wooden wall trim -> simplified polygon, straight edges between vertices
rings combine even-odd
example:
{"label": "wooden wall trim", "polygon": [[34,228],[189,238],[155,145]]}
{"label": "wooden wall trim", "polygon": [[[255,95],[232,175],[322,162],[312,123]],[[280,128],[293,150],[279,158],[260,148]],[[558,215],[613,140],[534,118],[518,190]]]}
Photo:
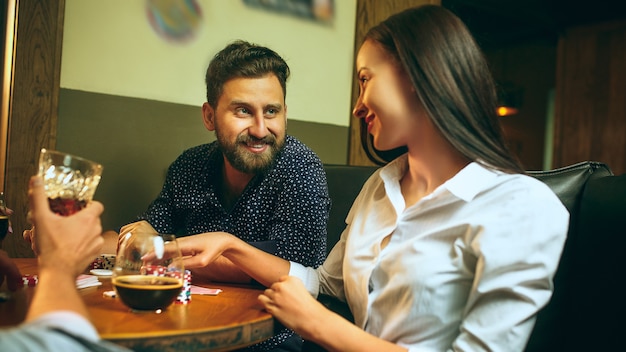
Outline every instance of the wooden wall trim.
{"label": "wooden wall trim", "polygon": [[575,27],[566,30],[559,40],[557,55],[554,139],[554,168],[586,160],[600,161],[608,164],[615,174],[626,173],[626,100],[622,97],[626,95],[626,22],[622,20],[595,25]]}
{"label": "wooden wall trim", "polygon": [[12,97],[10,106],[7,163],[5,172],[6,196],[6,204],[16,212],[11,218],[14,234],[6,237],[2,246],[12,257],[34,257],[29,245],[22,238],[22,231],[30,227],[27,219],[28,205],[27,190],[29,177],[36,173],[39,151],[43,147],[55,148],[58,107],[63,27],[65,0],[22,0],[17,2],[17,26],[15,40],[15,54]]}
{"label": "wooden wall trim", "polygon": [[10,102],[12,87],[13,65],[14,61],[15,45],[14,39],[16,32],[16,14],[17,0],[9,0],[5,2],[5,6],[2,10],[3,12],[3,22],[5,25],[5,34],[3,40],[4,48],[2,60],[1,102],[0,121],[0,191],[4,192],[5,188],[5,177],[7,150],[9,122]]}
{"label": "wooden wall trim", "polygon": [[[441,5],[441,0],[358,0],[357,2],[354,55],[355,59],[364,37],[368,30],[388,17],[393,14],[408,8],[428,4]],[[350,131],[348,151],[349,154],[348,159],[348,165],[375,165],[369,159],[361,147],[359,125],[359,120],[350,114]],[[359,86],[355,78],[352,85],[352,107],[356,102],[359,95]]]}

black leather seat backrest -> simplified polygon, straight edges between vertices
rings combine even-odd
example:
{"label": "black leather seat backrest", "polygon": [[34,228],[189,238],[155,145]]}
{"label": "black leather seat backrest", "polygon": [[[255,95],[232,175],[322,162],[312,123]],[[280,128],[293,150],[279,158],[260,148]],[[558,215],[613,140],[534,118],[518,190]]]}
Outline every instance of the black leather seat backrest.
{"label": "black leather seat backrest", "polygon": [[327,252],[329,252],[339,239],[341,234],[345,228],[345,219],[355,199],[365,182],[378,167],[337,165],[324,165],[326,173],[331,204],[330,216],[327,227],[328,231],[327,240]]}
{"label": "black leather seat backrest", "polygon": [[578,276],[576,272],[576,264],[580,259],[580,254],[576,249],[577,243],[580,239],[578,223],[583,194],[589,181],[612,175],[611,171],[607,165],[602,163],[587,161],[548,171],[532,171],[527,173],[544,182],[552,189],[569,211],[570,215],[570,223],[566,242],[554,280],[554,293],[548,305],[539,312],[535,326],[526,349],[527,352],[552,351],[559,351],[566,350],[565,346],[572,341],[572,308],[574,304],[572,290],[576,290],[576,280]]}
{"label": "black leather seat backrest", "polygon": [[623,282],[626,268],[624,251],[626,247],[626,174],[604,178],[589,180],[582,197],[580,211],[577,222],[578,236],[573,249],[576,258],[569,288],[571,316],[571,327],[569,335],[574,342],[569,350],[588,351],[616,351],[625,349],[623,335],[626,325],[624,321],[626,314],[626,301],[623,289]]}
{"label": "black leather seat backrest", "polygon": [[612,175],[611,171],[607,165],[603,163],[590,161],[586,161],[568,166],[546,171],[529,171],[528,174],[546,183],[559,198],[566,207],[570,213],[577,211],[586,182],[591,179]]}

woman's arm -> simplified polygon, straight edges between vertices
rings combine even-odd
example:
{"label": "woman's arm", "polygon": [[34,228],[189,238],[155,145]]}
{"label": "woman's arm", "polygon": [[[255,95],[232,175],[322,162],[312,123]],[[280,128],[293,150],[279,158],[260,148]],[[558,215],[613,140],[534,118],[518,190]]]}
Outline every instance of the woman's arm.
{"label": "woman's arm", "polygon": [[266,310],[279,320],[287,327],[293,330],[305,339],[316,343],[330,351],[406,351],[407,349],[371,335],[342,317],[327,309],[310,295],[300,280],[292,276],[283,276],[262,294],[259,298],[260,302],[264,304]]}
{"label": "woman's arm", "polygon": [[476,259],[474,281],[465,306],[463,320],[459,329],[460,333],[453,343],[453,350],[475,350],[485,348],[491,350],[523,350],[531,334],[537,314],[549,301],[553,291],[553,279],[560,260],[568,228],[569,213],[556,196],[545,185],[532,182],[521,191],[507,193],[508,203],[500,201],[498,205],[500,212],[483,208],[483,212],[492,214],[489,219],[482,224],[483,228],[479,236],[474,237],[468,242],[467,247]]}
{"label": "woman's arm", "polygon": [[249,284],[252,282],[252,278],[229,260],[221,255],[214,261],[206,266],[202,267],[189,268],[193,275],[194,282],[197,280],[204,282],[205,281],[220,282]]}
{"label": "woman's arm", "polygon": [[185,255],[184,264],[186,268],[197,268],[204,267],[218,260],[222,256],[239,268],[242,271],[263,285],[268,286],[283,276],[289,274],[290,262],[271,254],[265,252],[253,246],[230,234],[223,232],[212,232],[189,236],[178,239],[179,246],[184,257]]}

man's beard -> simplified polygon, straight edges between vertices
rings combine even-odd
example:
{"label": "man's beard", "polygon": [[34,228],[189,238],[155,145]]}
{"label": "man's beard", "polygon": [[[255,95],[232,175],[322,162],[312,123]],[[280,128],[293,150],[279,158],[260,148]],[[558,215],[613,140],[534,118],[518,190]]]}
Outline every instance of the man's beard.
{"label": "man's beard", "polygon": [[[265,172],[273,165],[277,154],[281,151],[284,146],[285,140],[284,136],[279,138],[272,134],[260,139],[251,136],[247,134],[239,134],[234,144],[229,141],[216,130],[217,141],[219,146],[229,163],[237,170],[244,173],[253,174]],[[253,153],[246,149],[246,145],[253,145],[255,144],[267,144],[268,148],[262,153]]]}

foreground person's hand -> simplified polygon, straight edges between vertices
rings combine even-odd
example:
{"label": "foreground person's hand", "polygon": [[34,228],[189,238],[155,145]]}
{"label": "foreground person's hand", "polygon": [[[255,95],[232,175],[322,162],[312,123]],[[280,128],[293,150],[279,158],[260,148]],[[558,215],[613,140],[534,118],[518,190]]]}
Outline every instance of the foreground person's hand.
{"label": "foreground person's hand", "polygon": [[100,221],[100,216],[103,211],[103,205],[96,201],[92,201],[82,210],[70,216],[62,216],[54,213],[50,210],[47,198],[44,191],[43,183],[40,177],[35,176],[31,179],[29,192],[31,221],[37,229],[37,240],[34,244],[38,257],[40,268],[66,271],[76,276],[84,270],[99,253],[103,240],[101,235],[102,229]]}

